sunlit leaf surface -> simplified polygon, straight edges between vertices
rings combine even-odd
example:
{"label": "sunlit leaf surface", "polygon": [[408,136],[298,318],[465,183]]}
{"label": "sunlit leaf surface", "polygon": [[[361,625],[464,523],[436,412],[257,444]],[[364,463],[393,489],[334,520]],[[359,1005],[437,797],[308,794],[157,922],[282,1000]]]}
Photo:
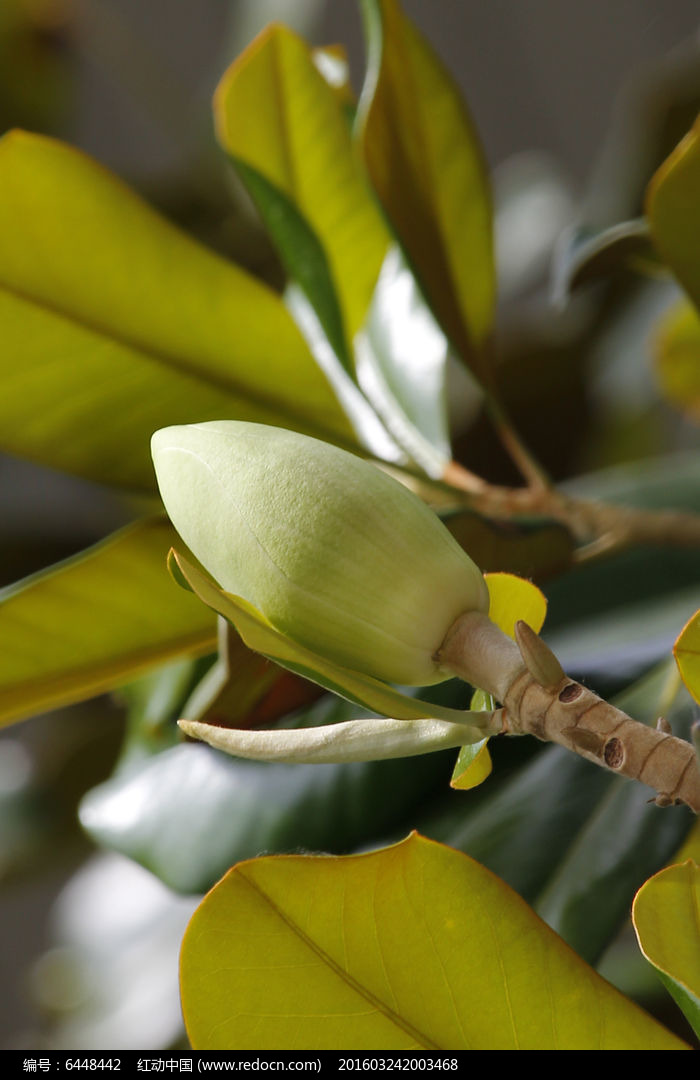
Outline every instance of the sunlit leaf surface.
{"label": "sunlit leaf surface", "polygon": [[504,883],[466,856],[415,835],[398,845],[360,856],[264,858],[237,865],[207,897],[194,915],[184,940],[181,963],[183,1008],[189,1036],[195,1049],[397,1050],[518,1049],[680,1049],[684,1045],[601,979],[564,945]]}
{"label": "sunlit leaf surface", "polygon": [[648,961],[656,968],[660,978],[683,1011],[700,1038],[700,868],[692,859],[681,864],[668,867],[657,874],[644,884],[635,898],[632,915],[640,947]]}
{"label": "sunlit leaf surface", "polygon": [[492,327],[495,297],[490,190],[482,153],[465,105],[455,83],[421,33],[402,13],[397,0],[364,0],[368,46],[368,72],[358,112],[359,143],[375,190],[407,253],[425,293],[442,326],[465,361],[470,362],[478,374],[484,370],[479,351]]}
{"label": "sunlit leaf surface", "polygon": [[211,612],[192,595],[176,587],[164,568],[167,552],[177,535],[169,524],[159,519],[139,523],[66,562],[34,576],[0,593],[0,722],[4,723],[106,691],[159,663],[181,655],[194,655],[214,650],[217,626]]}
{"label": "sunlit leaf surface", "polygon": [[236,162],[290,273],[305,289],[337,354],[348,364],[348,345],[365,316],[388,243],[388,233],[357,165],[346,118],[339,98],[321,75],[308,45],[288,28],[274,24],[263,31],[225,74],[215,96],[215,114],[219,141]]}
{"label": "sunlit leaf surface", "polygon": [[151,490],[156,486],[149,453],[150,434],[159,427],[222,417],[267,422],[342,441],[351,439],[349,425],[281,300],[264,285],[193,241],[154,212],[116,178],[78,151],[47,138],[15,132],[0,141],[0,318],[3,328],[3,391],[0,403],[0,446],[8,451],[101,481]]}

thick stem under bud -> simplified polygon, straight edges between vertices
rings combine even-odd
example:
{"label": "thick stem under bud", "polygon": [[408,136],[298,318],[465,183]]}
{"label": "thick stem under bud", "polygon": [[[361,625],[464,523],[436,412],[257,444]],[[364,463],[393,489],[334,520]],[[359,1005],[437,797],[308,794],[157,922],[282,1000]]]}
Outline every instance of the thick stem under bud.
{"label": "thick stem under bud", "polygon": [[700,770],[693,746],[659,728],[654,729],[634,720],[564,674],[556,659],[544,642],[523,622],[516,627],[518,646],[483,615],[467,612],[453,624],[436,656],[442,668],[489,692],[503,704],[503,729],[505,733],[533,735],[542,740],[558,743],[599,765],[648,785],[657,792],[657,804],[663,806],[681,801],[700,814]]}

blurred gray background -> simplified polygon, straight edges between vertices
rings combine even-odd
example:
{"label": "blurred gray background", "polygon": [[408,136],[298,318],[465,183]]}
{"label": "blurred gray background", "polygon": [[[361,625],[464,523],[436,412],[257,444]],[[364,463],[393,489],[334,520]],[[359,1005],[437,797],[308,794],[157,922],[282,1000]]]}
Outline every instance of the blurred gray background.
{"label": "blurred gray background", "polygon": [[[362,65],[361,22],[355,0],[73,0],[37,3],[41,33],[69,60],[70,88],[53,130],[91,153],[167,208],[178,205],[179,189],[192,174],[193,162],[209,161],[197,180],[207,190],[217,170],[210,120],[210,96],[225,66],[266,22],[274,18],[289,23],[315,43],[344,42],[348,48],[356,89],[360,88]],[[426,33],[463,88],[493,167],[500,169],[515,155],[537,150],[564,179],[566,198],[556,213],[573,219],[607,132],[621,88],[642,75],[647,65],[697,35],[700,11],[696,0],[451,0],[404,0],[404,8]],[[102,536],[131,513],[117,501],[89,485],[4,458],[0,462],[0,516],[5,536],[14,536],[23,556],[4,568],[5,581]],[[66,860],[52,862],[45,877],[12,874],[3,883],[0,981],[6,994],[0,1013],[0,1047],[30,1046],[37,1026],[37,986],[49,969],[30,967],[50,941],[49,917],[55,894],[86,852],[75,840]],[[47,730],[45,720],[26,725],[21,739],[37,742]],[[15,730],[4,753],[17,755]],[[17,773],[10,767],[6,783],[16,783]],[[90,724],[90,716],[66,723]]]}

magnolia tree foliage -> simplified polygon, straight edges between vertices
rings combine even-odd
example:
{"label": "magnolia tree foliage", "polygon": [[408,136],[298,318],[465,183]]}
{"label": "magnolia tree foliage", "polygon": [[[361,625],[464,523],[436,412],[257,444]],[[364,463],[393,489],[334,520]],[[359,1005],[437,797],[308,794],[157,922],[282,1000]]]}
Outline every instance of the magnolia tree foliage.
{"label": "magnolia tree foliage", "polygon": [[[96,546],[5,591],[0,608],[0,718],[7,724],[118,689],[130,721],[113,776],[83,796],[79,819],[94,841],[147,867],[175,892],[206,895],[193,916],[181,947],[181,996],[187,1033],[194,1048],[453,1051],[465,1049],[680,1049],[687,1045],[594,970],[632,911],[642,969],[655,970],[697,1034],[700,1030],[700,944],[697,937],[699,776],[692,724],[700,689],[700,459],[695,452],[652,456],[644,463],[554,484],[556,449],[544,463],[521,436],[513,413],[553,434],[572,405],[547,390],[566,362],[580,372],[579,355],[649,270],[674,286],[674,304],[655,331],[660,391],[669,407],[697,417],[700,340],[700,142],[695,128],[652,163],[644,208],[630,199],[630,219],[574,232],[561,247],[556,279],[561,302],[576,306],[584,284],[596,281],[564,357],[551,343],[562,312],[548,311],[531,350],[497,334],[492,191],[474,125],[451,76],[395,0],[363,0],[369,60],[359,103],[347,82],[343,50],[316,50],[282,25],[268,27],[224,74],[213,101],[218,139],[276,249],[286,282],[281,294],[181,232],[86,155],[52,139],[14,131],[0,141],[0,307],[5,343],[0,438],[3,450],[111,486],[141,509],[131,524]],[[469,371],[473,406],[482,412],[453,456],[446,406],[447,372],[458,364]],[[477,453],[488,423],[503,447],[482,467]],[[504,452],[517,482],[498,479]],[[599,676],[605,698],[587,688]]]}

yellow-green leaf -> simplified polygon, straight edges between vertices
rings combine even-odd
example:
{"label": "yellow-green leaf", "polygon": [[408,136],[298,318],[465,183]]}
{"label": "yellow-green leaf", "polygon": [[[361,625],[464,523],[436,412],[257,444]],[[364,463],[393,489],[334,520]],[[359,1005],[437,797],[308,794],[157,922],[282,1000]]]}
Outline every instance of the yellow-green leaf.
{"label": "yellow-green leaf", "polygon": [[[541,591],[529,581],[508,573],[490,573],[485,575],[490,597],[489,617],[507,634],[513,638],[515,622],[521,619],[537,632],[541,629],[546,615],[547,601]],[[458,756],[450,783],[451,787],[460,790],[468,790],[481,784],[492,772],[492,764],[487,738],[476,743],[463,747]],[[473,695],[470,710],[494,709],[494,704],[489,695],[478,689]]]}
{"label": "yellow-green leaf", "polygon": [[465,361],[479,374],[484,372],[480,350],[493,325],[495,294],[490,186],[481,149],[460,91],[424,37],[403,14],[397,0],[364,0],[368,43],[368,72],[359,107],[358,130],[360,145],[374,188],[412,263],[425,294],[444,329]]}
{"label": "yellow-green leaf", "polygon": [[700,611],[697,611],[686,624],[675,642],[673,652],[683,680],[689,691],[696,701],[700,702]]}
{"label": "yellow-green leaf", "polygon": [[692,859],[700,865],[700,819],[696,819],[689,832],[682,846],[671,861],[674,864],[685,862],[688,859]]}
{"label": "yellow-green leaf", "polygon": [[352,857],[268,857],[239,864],[209,893],[191,920],[183,942],[181,972],[183,1010],[189,1036],[195,1050],[369,1050],[431,1051],[482,1050],[683,1049],[683,1044],[605,982],[561,941],[508,886],[467,856],[414,834],[396,846]]}
{"label": "yellow-green leaf", "polygon": [[451,787],[457,790],[470,790],[478,786],[486,780],[491,773],[493,768],[492,758],[488,749],[488,739],[484,739],[477,743],[461,748],[454,769],[450,783]]}
{"label": "yellow-green leaf", "polygon": [[632,913],[635,929],[641,950],[648,961],[655,967],[660,978],[686,1016],[696,1033],[700,1035],[700,867],[690,859],[682,864],[668,867],[656,874],[644,884],[635,897]]}
{"label": "yellow-green leaf", "polygon": [[[238,165],[244,165],[243,180],[248,181],[251,169],[270,186],[254,193],[263,217],[270,202],[270,191],[280,193],[292,204],[314,232],[327,259],[332,287],[337,294],[346,341],[350,341],[364,320],[388,243],[388,233],[358,167],[342,103],[318,70],[310,47],[288,28],[275,24],[264,30],[224,74],[216,93],[214,107],[219,140]],[[292,250],[285,260],[291,273],[298,277],[300,271]],[[313,288],[308,297],[319,310]],[[267,221],[275,238],[275,220]],[[325,328],[323,311],[318,313]]]}
{"label": "yellow-green leaf", "polygon": [[700,121],[679,144],[654,175],[647,191],[647,210],[653,242],[662,257],[696,305],[700,307]]}
{"label": "yellow-green leaf", "polygon": [[0,401],[0,447],[11,452],[105,482],[152,490],[155,484],[149,450],[150,433],[163,425],[232,417],[287,426],[336,441],[352,439],[346,418],[281,300],[264,285],[199,245],[155,213],[121,182],[83,154],[48,138],[15,132],[0,140],[0,319],[3,329],[3,392]]}
{"label": "yellow-green leaf", "polygon": [[0,593],[0,724],[102,693],[159,663],[178,656],[203,654],[216,648],[216,625],[214,617],[195,597],[174,585],[165,568],[166,555],[176,536],[170,524],[160,519],[138,523],[82,554]]}
{"label": "yellow-green leaf", "polygon": [[658,325],[655,342],[656,368],[661,389],[665,397],[678,408],[700,421],[700,318],[696,309],[690,303],[682,302],[665,314]]}

